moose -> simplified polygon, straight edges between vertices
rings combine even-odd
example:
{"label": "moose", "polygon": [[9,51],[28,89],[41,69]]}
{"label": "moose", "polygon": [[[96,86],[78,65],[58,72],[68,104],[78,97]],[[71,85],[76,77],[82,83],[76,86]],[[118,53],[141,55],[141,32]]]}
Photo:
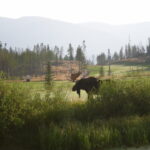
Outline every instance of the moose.
{"label": "moose", "polygon": [[81,74],[80,70],[79,72],[75,73],[72,73],[71,76],[71,80],[74,82]]}
{"label": "moose", "polygon": [[90,93],[95,92],[97,92],[98,91],[100,86],[101,80],[96,79],[98,78],[93,77],[89,77],[87,78],[83,78],[77,81],[74,86],[73,85],[72,91],[76,91],[80,98],[80,90],[85,90],[87,93],[89,98]]}

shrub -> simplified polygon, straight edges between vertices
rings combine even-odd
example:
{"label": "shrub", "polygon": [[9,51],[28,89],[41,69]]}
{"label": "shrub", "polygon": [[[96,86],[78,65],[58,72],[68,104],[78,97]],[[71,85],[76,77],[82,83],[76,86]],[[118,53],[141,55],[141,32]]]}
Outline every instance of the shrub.
{"label": "shrub", "polygon": [[5,82],[1,81],[0,82],[0,130],[0,138],[2,139],[1,142],[4,140],[4,137],[10,137],[10,133],[11,133],[14,126],[18,126],[19,127],[23,125],[24,123],[24,118],[23,118],[26,108],[26,101],[28,100],[29,96],[29,91],[21,86],[16,86],[15,84],[11,84],[11,85]]}
{"label": "shrub", "polygon": [[101,86],[99,94],[95,99],[92,100],[91,99],[89,104],[87,104],[90,112],[94,114],[93,115],[106,118],[109,117],[129,116],[132,115],[145,115],[150,113],[150,80],[146,79],[137,79],[139,80],[119,81],[113,81],[109,83],[103,83]]}

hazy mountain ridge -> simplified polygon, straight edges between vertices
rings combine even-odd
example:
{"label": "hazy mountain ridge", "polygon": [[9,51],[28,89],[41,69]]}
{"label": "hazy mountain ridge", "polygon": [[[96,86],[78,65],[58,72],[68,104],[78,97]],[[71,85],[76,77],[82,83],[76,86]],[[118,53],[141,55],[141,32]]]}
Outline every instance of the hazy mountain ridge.
{"label": "hazy mountain ridge", "polygon": [[134,24],[124,25],[113,25],[102,23],[85,23],[75,24],[46,18],[38,17],[23,17],[18,19],[0,18],[0,41],[8,43],[8,46],[24,47],[22,48],[28,47],[32,48],[34,44],[41,43],[49,44],[52,48],[56,45],[60,46],[64,46],[65,50],[70,42],[73,44],[74,48],[75,47],[82,43],[83,39],[86,41],[87,49],[87,53],[90,57],[91,54],[97,54],[105,51],[109,48],[113,51],[117,51],[129,41],[129,37],[130,35],[131,44],[138,43],[142,42],[144,46],[147,42],[147,39],[150,35],[150,22]]}

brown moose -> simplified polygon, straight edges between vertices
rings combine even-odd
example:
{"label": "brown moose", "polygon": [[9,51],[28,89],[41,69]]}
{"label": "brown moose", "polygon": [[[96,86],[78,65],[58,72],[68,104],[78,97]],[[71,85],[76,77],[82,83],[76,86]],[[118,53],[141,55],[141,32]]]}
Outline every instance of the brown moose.
{"label": "brown moose", "polygon": [[75,82],[77,83],[73,86],[72,91],[76,91],[80,98],[80,90],[85,90],[87,93],[89,98],[90,93],[95,92],[93,93],[98,92],[100,86],[101,80],[96,79],[98,78],[92,77],[88,77],[90,78],[83,78]]}

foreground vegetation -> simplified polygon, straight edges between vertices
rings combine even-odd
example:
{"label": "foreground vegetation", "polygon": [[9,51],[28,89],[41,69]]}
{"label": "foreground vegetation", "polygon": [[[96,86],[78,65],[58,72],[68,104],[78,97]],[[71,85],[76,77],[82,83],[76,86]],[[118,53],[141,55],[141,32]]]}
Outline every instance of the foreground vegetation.
{"label": "foreground vegetation", "polygon": [[[137,79],[133,80],[114,80],[109,83],[103,83],[97,96],[95,96],[87,101],[70,101],[66,99],[68,92],[63,92],[66,90],[60,90],[59,85],[55,85],[55,88],[48,90],[41,97],[41,93],[33,94],[29,87],[19,84],[13,83],[9,84],[3,81],[0,82],[0,148],[5,149],[25,149],[53,150],[92,150],[96,150],[124,146],[138,146],[150,144],[150,79]],[[71,87],[69,83],[65,86]]]}

